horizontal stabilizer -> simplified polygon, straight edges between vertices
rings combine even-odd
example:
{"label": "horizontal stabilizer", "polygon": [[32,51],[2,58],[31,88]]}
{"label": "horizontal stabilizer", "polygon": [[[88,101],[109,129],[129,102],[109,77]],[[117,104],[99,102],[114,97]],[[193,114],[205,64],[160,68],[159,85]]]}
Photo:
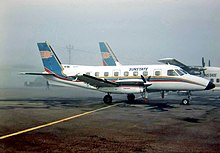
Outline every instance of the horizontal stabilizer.
{"label": "horizontal stabilizer", "polygon": [[48,75],[53,75],[55,74],[50,74],[46,72],[21,72],[18,74],[23,75],[43,75],[41,76],[45,75],[50,76]]}

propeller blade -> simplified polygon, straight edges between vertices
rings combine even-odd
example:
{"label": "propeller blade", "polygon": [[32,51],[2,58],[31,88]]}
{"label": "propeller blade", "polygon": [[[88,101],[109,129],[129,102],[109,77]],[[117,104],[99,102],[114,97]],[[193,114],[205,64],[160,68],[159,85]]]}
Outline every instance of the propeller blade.
{"label": "propeller blade", "polygon": [[150,75],[147,79],[147,81],[150,81],[151,76]]}
{"label": "propeller blade", "polygon": [[149,81],[151,77],[150,75],[147,79],[147,81],[143,76],[142,74],[141,77],[144,83],[145,88],[147,88],[147,87],[152,85]]}
{"label": "propeller blade", "polygon": [[208,65],[210,68],[211,64],[211,61],[209,60]]}
{"label": "propeller blade", "polygon": [[144,77],[143,76],[142,74],[141,77],[144,83],[146,83],[146,81]]}

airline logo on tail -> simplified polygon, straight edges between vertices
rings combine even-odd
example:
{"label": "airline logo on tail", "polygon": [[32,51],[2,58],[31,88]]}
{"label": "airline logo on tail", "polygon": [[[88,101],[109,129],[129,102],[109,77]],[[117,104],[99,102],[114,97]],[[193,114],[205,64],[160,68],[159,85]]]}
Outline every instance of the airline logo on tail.
{"label": "airline logo on tail", "polygon": [[50,52],[48,51],[41,51],[40,54],[42,58],[42,59],[51,58],[52,56]]}
{"label": "airline logo on tail", "polygon": [[104,59],[108,59],[110,56],[111,55],[107,52],[102,52],[102,56]]}

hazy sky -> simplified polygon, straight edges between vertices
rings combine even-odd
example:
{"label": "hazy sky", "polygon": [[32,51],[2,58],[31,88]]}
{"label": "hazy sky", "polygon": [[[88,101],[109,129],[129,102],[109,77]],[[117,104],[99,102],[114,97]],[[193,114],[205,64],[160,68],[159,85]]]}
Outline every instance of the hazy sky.
{"label": "hazy sky", "polygon": [[40,41],[47,41],[51,44],[63,63],[68,63],[68,54],[66,46],[70,44],[74,46],[72,53],[72,64],[101,65],[101,58],[98,45],[98,41],[107,41],[111,46],[121,63],[126,64],[156,64],[158,59],[166,57],[174,57],[187,64],[192,65],[200,65],[203,55],[207,60],[210,59],[213,66],[220,66],[220,0],[107,0],[9,0],[2,0],[0,4],[0,69],[4,69],[11,68],[16,71],[27,70],[39,71],[43,70],[39,53],[37,49],[36,43]]}

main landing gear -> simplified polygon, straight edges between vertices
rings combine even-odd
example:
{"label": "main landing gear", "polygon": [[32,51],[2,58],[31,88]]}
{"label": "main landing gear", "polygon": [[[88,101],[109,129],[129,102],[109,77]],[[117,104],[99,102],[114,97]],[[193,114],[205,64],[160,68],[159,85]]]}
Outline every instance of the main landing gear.
{"label": "main landing gear", "polygon": [[133,94],[129,94],[128,93],[127,98],[129,102],[134,102],[135,98],[135,95]]}
{"label": "main landing gear", "polygon": [[[103,100],[105,104],[112,104],[112,97],[109,92],[108,94],[104,96]],[[128,93],[127,98],[129,102],[134,102],[135,98],[135,95],[133,94],[129,94]]]}
{"label": "main landing gear", "polygon": [[108,94],[104,96],[103,100],[105,104],[112,104],[112,97],[108,92]]}

